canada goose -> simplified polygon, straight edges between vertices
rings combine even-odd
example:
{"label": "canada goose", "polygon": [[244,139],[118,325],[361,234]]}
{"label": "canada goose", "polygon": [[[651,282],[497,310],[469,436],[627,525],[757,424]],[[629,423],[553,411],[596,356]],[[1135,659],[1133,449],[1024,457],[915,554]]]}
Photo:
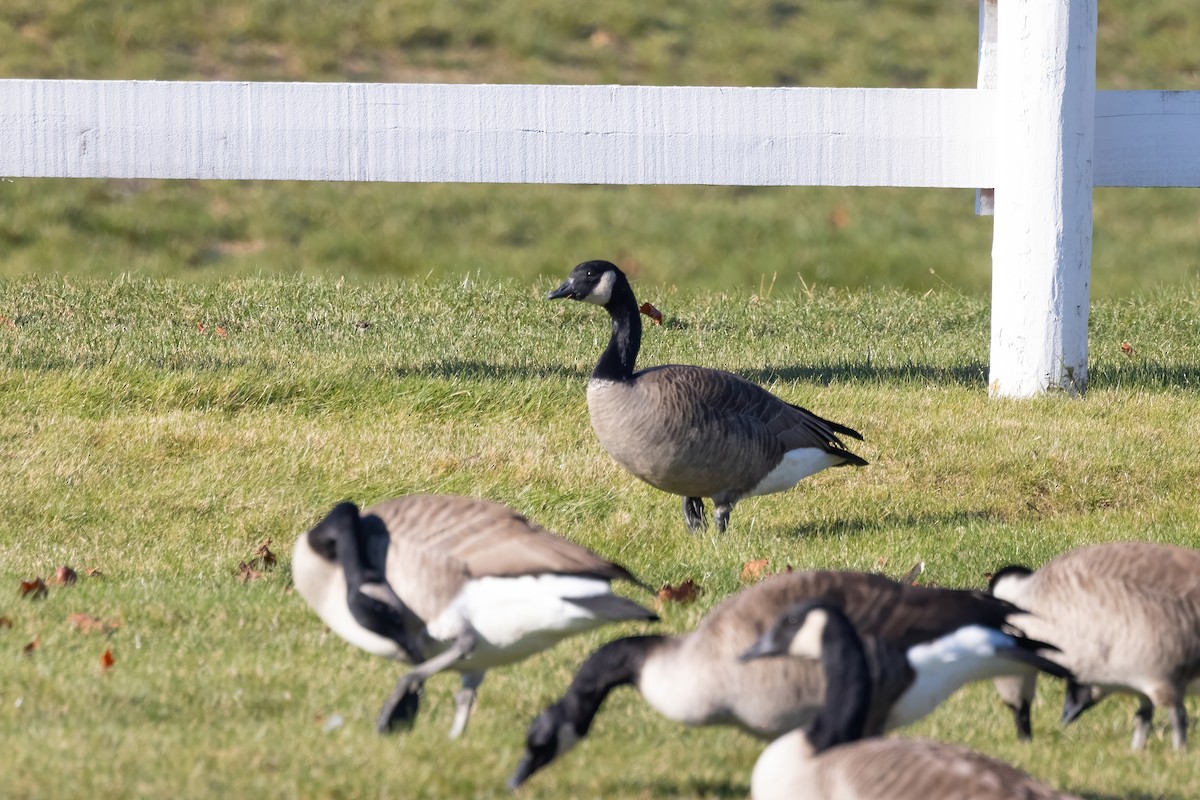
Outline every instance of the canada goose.
{"label": "canada goose", "polygon": [[[815,800],[923,800],[954,797],[981,800],[1071,798],[1046,786],[1012,766],[957,745],[927,740],[866,738],[877,680],[872,674],[868,652],[855,627],[835,602],[820,598],[795,605],[742,656],[751,660],[773,655],[820,660],[827,682],[822,707],[807,727],[787,733],[768,746],[757,761],[751,777],[751,794],[757,800],[808,798]],[[915,668],[914,647],[906,655]],[[882,641],[878,646],[888,650],[892,646]],[[950,636],[960,640],[960,631]]]}
{"label": "canada goose", "polygon": [[[534,720],[528,729],[524,756],[509,785],[514,788],[564,753],[587,734],[603,701],[614,688],[631,683],[654,709],[670,719],[689,725],[734,725],[757,737],[771,739],[805,724],[816,712],[823,698],[824,677],[819,663],[794,659],[775,659],[743,663],[738,658],[784,611],[798,601],[815,597],[833,597],[862,629],[904,649],[915,648],[931,659],[959,657],[953,669],[930,676],[918,661],[918,669],[887,663],[888,653],[882,653],[876,669],[888,675],[889,694],[878,694],[867,729],[873,733],[918,721],[965,683],[1016,671],[1027,662],[1063,677],[1067,672],[1033,652],[1042,643],[1030,641],[1008,627],[1006,620],[1020,609],[976,591],[910,586],[879,575],[854,572],[815,571],[777,574],[726,599],[705,617],[694,632],[677,636],[641,636],[618,639],[603,646],[583,662],[566,693]],[[970,638],[972,647],[946,648],[943,637],[954,632]]]}
{"label": "canada goose", "polygon": [[612,335],[593,372],[586,391],[590,418],[600,443],[623,468],[658,489],[683,497],[683,516],[691,532],[707,527],[703,498],[713,498],[716,529],[725,531],[733,505],[743,498],[788,490],[806,477],[828,467],[847,465],[863,466],[868,462],[844,448],[838,434],[863,439],[857,431],[813,414],[732,373],[694,366],[665,365],[634,372],[642,334],[639,308],[626,276],[612,263],[589,260],[576,266],[562,285],[547,295],[547,299],[568,298],[603,306],[612,318]]}
{"label": "canada goose", "polygon": [[488,669],[522,660],[574,634],[617,620],[658,620],[656,615],[632,601],[610,593],[612,580],[625,580],[644,587],[628,570],[544,529],[505,506],[482,500],[452,496],[414,495],[382,502],[361,514],[355,503],[343,502],[295,543],[292,567],[296,590],[337,635],[370,653],[417,665],[401,678],[379,714],[377,727],[381,733],[411,722],[417,711],[420,691],[426,678],[448,667],[463,674],[451,739],[465,731],[476,691]]}
{"label": "canada goose", "polygon": [[[995,572],[988,583],[991,593],[1027,609],[1031,615],[1019,619],[1019,624],[1035,637],[1051,642],[1061,651],[1048,656],[1074,671],[1076,681],[1069,684],[1062,722],[1069,723],[1101,698],[1113,692],[1130,692],[1140,697],[1131,745],[1135,751],[1145,746],[1156,705],[1168,708],[1174,748],[1186,746],[1187,724],[1184,694],[1200,692],[1200,551],[1156,543],[1131,541],[1102,544],[1071,550],[1051,560],[1035,572],[1024,566],[1007,566]],[[1029,707],[1036,684],[1036,675],[1028,674],[1022,678],[1008,678],[995,682],[1003,700],[1014,710],[1019,738],[1030,738]]]}

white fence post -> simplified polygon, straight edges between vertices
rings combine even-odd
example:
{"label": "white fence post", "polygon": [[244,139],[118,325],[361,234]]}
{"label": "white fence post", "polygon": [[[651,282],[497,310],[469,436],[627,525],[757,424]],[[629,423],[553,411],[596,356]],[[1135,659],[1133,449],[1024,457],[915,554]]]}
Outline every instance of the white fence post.
{"label": "white fence post", "polygon": [[994,396],[1025,397],[1056,389],[1076,393],[1086,388],[1087,334],[1091,250],[1097,8],[1096,0],[999,0],[994,241],[992,253],[993,291],[989,392]]}

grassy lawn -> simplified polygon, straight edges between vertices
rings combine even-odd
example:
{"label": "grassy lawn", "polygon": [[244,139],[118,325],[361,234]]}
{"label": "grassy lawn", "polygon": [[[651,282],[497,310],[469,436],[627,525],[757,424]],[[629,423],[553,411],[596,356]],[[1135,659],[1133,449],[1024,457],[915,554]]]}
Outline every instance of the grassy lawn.
{"label": "grassy lawn", "polygon": [[[648,328],[642,363],[680,361],[726,367],[865,432],[867,469],[825,472],[791,493],[745,501],[726,536],[686,534],[674,499],[636,482],[599,450],[587,422],[582,386],[608,330],[596,308],[540,301],[549,284],[504,279],[375,281],[279,278],[208,281],[33,277],[0,280],[0,470],[1,496],[0,617],[0,741],[6,795],[15,796],[501,797],[532,717],[563,691],[577,662],[601,641],[642,628],[608,629],[488,677],[467,738],[447,743],[455,679],[433,679],[414,732],[386,738],[373,733],[373,716],[399,671],[329,634],[289,586],[288,555],[294,538],[342,497],[366,503],[413,490],[474,494],[507,502],[560,532],[623,562],[654,585],[694,578],[705,589],[696,604],[666,607],[661,629],[684,630],[741,584],[743,563],[902,571],[924,559],[929,582],[979,587],[987,570],[1012,560],[1036,564],[1076,544],[1132,537],[1199,545],[1194,443],[1200,434],[1200,293],[1171,291],[1097,303],[1093,316],[1092,388],[1083,400],[988,401],[985,390],[987,307],[955,292],[683,290],[643,280],[636,289],[666,313],[665,325]],[[1035,711],[1035,746],[1015,743],[1009,717],[987,686],[964,692],[910,732],[966,742],[1089,797],[1189,797],[1200,782],[1200,761],[1170,753],[1161,720],[1146,754],[1127,753],[1133,702],[1113,699],[1064,732],[1056,724],[1061,692],[1048,684]],[[729,730],[688,730],[658,717],[626,690],[613,696],[586,743],[521,789],[525,797],[743,797],[760,744]],[[19,597],[19,581],[52,574],[62,563],[103,572],[34,600]],[[239,581],[239,566],[268,537],[280,563],[249,584]],[[68,622],[83,613],[119,626],[89,634]]]}
{"label": "grassy lawn", "polygon": [[[489,676],[465,740],[447,743],[455,679],[434,678],[412,733],[380,738],[373,718],[399,671],[332,636],[289,587],[292,541],[344,497],[365,503],[416,490],[473,494],[509,503],[547,526],[626,564],[652,585],[695,579],[704,589],[696,603],[665,607],[660,630],[685,631],[742,583],[745,562],[903,572],[922,559],[931,583],[980,587],[986,571],[1006,562],[1039,563],[1075,544],[1135,537],[1200,546],[1200,462],[1200,218],[1195,190],[1096,190],[1090,389],[1085,397],[991,402],[986,397],[991,220],[974,217],[971,191],[897,189],[323,184],[210,182],[0,180],[0,623],[0,793],[7,797],[503,797],[530,719],[564,690],[577,663],[601,642],[645,627],[610,628]],[[0,6],[0,78],[61,78],[963,87],[975,85],[977,2],[906,0],[618,3],[249,0],[239,4],[8,0]],[[597,309],[539,300],[578,260],[616,259],[667,321],[648,329],[641,363],[684,362],[727,368],[865,433],[867,469],[824,472],[792,492],[741,503],[727,535],[688,536],[675,499],[634,481],[598,447],[587,421],[583,386],[608,332]],[[1020,744],[990,686],[966,690],[908,733],[965,742],[1089,798],[1193,798],[1200,783],[1200,760],[1170,752],[1161,717],[1146,753],[1128,753],[1133,701],[1113,698],[1066,730],[1057,728],[1061,691],[1045,682],[1034,713],[1035,745]],[[744,797],[760,744],[728,729],[685,730],[620,690],[608,702],[586,742],[520,790],[524,798]],[[1190,0],[1103,0],[1099,13],[1100,89],[1200,89],[1199,6]],[[35,600],[20,597],[19,584],[69,563],[82,577]],[[238,572],[266,539],[280,562],[249,583]]]}

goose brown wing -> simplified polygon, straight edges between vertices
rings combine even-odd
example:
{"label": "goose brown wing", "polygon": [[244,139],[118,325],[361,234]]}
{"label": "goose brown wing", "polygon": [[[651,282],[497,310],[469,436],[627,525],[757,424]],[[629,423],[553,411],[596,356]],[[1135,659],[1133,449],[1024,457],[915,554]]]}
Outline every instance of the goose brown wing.
{"label": "goose brown wing", "polygon": [[956,744],[928,740],[868,739],[828,751],[820,759],[839,773],[838,777],[854,790],[854,797],[891,797],[900,800],[914,800],[937,797],[969,797],[975,800],[1079,800],[1073,796],[1059,792],[1039,782],[1015,767]]}
{"label": "goose brown wing", "polygon": [[505,506],[480,499],[435,495],[415,495],[389,501],[368,510],[386,523],[395,548],[401,544],[406,551],[440,565],[440,570],[471,578],[488,576],[509,577],[543,574],[581,575],[611,580],[638,582],[626,569],[601,557],[587,549],[552,533]]}
{"label": "goose brown wing", "polygon": [[1071,573],[1080,578],[1106,578],[1131,581],[1151,592],[1160,592],[1176,598],[1188,598],[1200,603],[1200,550],[1148,542],[1129,541],[1110,543],[1072,550],[1052,560],[1038,570],[1039,574]]}
{"label": "goose brown wing", "polygon": [[666,365],[645,370],[637,374],[638,381],[678,385],[674,392],[684,393],[695,405],[696,413],[721,418],[725,424],[741,427],[747,435],[766,435],[777,441],[781,452],[799,448],[817,448],[833,452],[842,452],[845,448],[838,435],[863,439],[857,431],[822,418],[801,407],[785,402],[767,390],[734,374],[720,370],[684,365]]}

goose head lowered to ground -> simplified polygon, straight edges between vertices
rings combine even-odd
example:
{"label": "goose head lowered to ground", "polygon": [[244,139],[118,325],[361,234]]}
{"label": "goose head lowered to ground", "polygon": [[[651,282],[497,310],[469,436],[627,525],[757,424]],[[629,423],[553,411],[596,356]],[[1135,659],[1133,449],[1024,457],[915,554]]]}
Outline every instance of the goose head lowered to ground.
{"label": "goose head lowered to ground", "polygon": [[876,685],[866,729],[873,734],[903,726],[922,718],[967,682],[1022,672],[1027,664],[1066,677],[1067,671],[1038,654],[1044,644],[1026,638],[1007,623],[1020,609],[981,592],[916,586],[868,573],[816,571],[777,574],[728,598],[711,611],[692,633],[675,636],[642,636],[623,638],[606,644],[584,661],[563,697],[546,708],[528,727],[524,757],[509,784],[514,788],[572,748],[587,735],[604,700],[617,687],[631,684],[660,715],[691,726],[733,725],[759,738],[773,739],[810,721],[822,703],[826,677],[819,662],[799,659],[764,659],[746,663],[739,658],[792,604],[817,597],[834,598],[857,626],[886,644],[871,660]]}
{"label": "goose head lowered to ground", "polygon": [[548,299],[568,298],[605,307],[611,317],[612,335],[588,383],[587,396],[591,423],[602,446],[627,471],[660,490],[683,497],[683,514],[690,531],[706,527],[703,498],[712,498],[717,529],[725,530],[733,505],[744,498],[789,490],[804,478],[829,467],[868,463],[844,447],[840,435],[862,440],[859,432],[786,402],[757,385],[728,372],[696,366],[665,365],[634,372],[642,334],[639,308],[627,278],[615,265],[605,261],[587,261],[576,266],[563,284],[547,295]]}
{"label": "goose head lowered to ground", "polygon": [[[741,656],[748,661],[772,656],[819,661],[827,678],[823,701],[814,719],[804,728],[779,737],[761,754],[752,773],[751,790],[754,800],[790,800],[801,797],[813,800],[928,800],[932,798],[973,798],[977,800],[1069,800],[1071,796],[1057,792],[1011,766],[961,746],[934,741],[900,738],[869,738],[869,719],[880,680],[871,664],[886,652],[910,663],[915,670],[915,647],[903,652],[889,642],[875,640],[872,650],[837,602],[822,598],[801,602],[782,614],[777,623]],[[963,635],[957,632],[950,641],[965,644]],[[940,664],[941,670],[953,665],[949,658]]]}
{"label": "goose head lowered to ground", "polygon": [[[989,591],[1031,612],[1017,622],[1032,635],[1055,644],[1060,651],[1048,656],[1074,671],[1077,680],[1069,683],[1062,718],[1068,724],[1109,693],[1128,692],[1140,698],[1130,747],[1141,750],[1147,742],[1155,707],[1167,708],[1175,749],[1185,747],[1188,728],[1184,698],[1187,693],[1200,693],[1200,550],[1150,542],[1126,541],[1082,547],[1063,553],[1036,570],[1014,565],[997,570],[990,579]],[[996,680],[1002,699],[1013,709],[1020,738],[1030,738],[1029,709],[1036,685],[1036,673]]]}
{"label": "goose head lowered to ground", "polygon": [[462,674],[451,738],[465,731],[476,691],[487,669],[516,662],[556,644],[561,639],[615,620],[657,620],[655,613],[611,592],[611,581],[624,580],[646,588],[623,567],[544,529],[505,506],[483,500],[455,496],[413,495],[383,502],[361,513],[353,503],[343,502],[295,543],[292,566],[296,590],[337,635],[367,652],[416,665],[400,679],[380,713],[377,727],[383,733],[414,719],[423,682],[436,672],[449,668]]}

